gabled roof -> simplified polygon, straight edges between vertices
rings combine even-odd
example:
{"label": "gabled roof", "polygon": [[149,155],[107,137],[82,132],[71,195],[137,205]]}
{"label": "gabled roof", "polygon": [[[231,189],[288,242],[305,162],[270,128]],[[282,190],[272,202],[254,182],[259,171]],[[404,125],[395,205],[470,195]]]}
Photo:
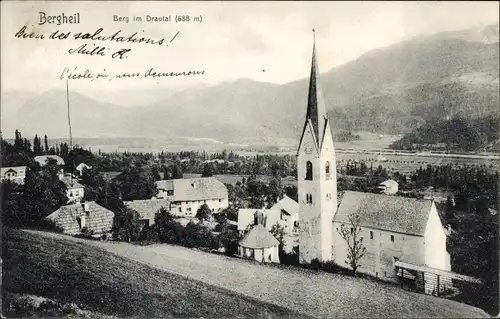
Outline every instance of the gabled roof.
{"label": "gabled roof", "polygon": [[228,197],[228,192],[225,185],[214,177],[208,177],[204,178],[180,179],[156,181],[157,189],[168,190],[174,190],[172,202],[183,201],[205,200],[212,199],[222,199]]}
{"label": "gabled roof", "polygon": [[68,190],[71,189],[84,188],[84,186],[78,182],[78,179],[74,177],[73,178],[70,176],[65,176],[61,177],[61,179],[65,184],[67,186]]}
{"label": "gabled roof", "polygon": [[47,164],[47,160],[49,159],[53,159],[56,160],[58,165],[63,165],[65,164],[64,160],[60,157],[56,155],[39,155],[41,156],[37,156],[33,159],[41,166],[45,166]]}
{"label": "gabled roof", "polygon": [[84,163],[80,163],[76,168],[78,170],[83,170],[84,168],[89,169],[92,167]]}
{"label": "gabled roof", "polygon": [[391,179],[384,181],[379,184],[379,185],[383,186],[390,187],[398,186],[398,183],[395,181]]}
{"label": "gabled roof", "polygon": [[123,201],[127,207],[136,211],[139,213],[141,219],[145,219],[154,220],[155,215],[162,207],[169,211],[169,201],[165,199],[149,199],[145,200]]}
{"label": "gabled roof", "polygon": [[298,214],[299,210],[299,205],[296,201],[285,195],[281,200],[271,207],[271,210],[280,210],[291,216],[295,214]]}
{"label": "gabled roof", "polygon": [[255,225],[243,238],[239,243],[240,246],[247,248],[259,249],[264,248],[274,247],[279,245],[279,241],[262,225]]}
{"label": "gabled roof", "polygon": [[3,175],[8,172],[11,171],[13,171],[17,173],[18,174],[24,175],[26,172],[26,166],[16,166],[14,167],[1,167],[0,170],[0,174]]}
{"label": "gabled roof", "polygon": [[258,212],[262,213],[264,221],[265,228],[269,230],[280,220],[281,209],[238,209],[238,230],[242,231],[246,229],[247,226],[254,223],[254,213]]}
{"label": "gabled roof", "polygon": [[[93,230],[96,235],[111,230],[114,216],[113,212],[103,207],[92,201],[81,205],[81,203],[63,206],[45,218],[53,221],[64,229],[64,232],[73,235],[81,232],[77,217],[85,216],[85,225],[89,230]],[[87,213],[84,208],[85,204],[89,208]]]}
{"label": "gabled roof", "polygon": [[403,197],[382,195],[378,194],[347,191],[343,196],[339,207],[334,217],[334,222],[349,224],[349,214],[357,214],[360,218],[360,226],[402,233],[419,236],[424,236],[432,205],[432,200],[421,200]]}

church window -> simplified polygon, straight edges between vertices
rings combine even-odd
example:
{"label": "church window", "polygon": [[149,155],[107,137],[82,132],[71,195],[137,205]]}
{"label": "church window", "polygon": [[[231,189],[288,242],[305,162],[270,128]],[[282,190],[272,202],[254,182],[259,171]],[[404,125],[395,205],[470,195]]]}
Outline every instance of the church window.
{"label": "church window", "polygon": [[325,170],[326,178],[328,181],[330,178],[330,163],[327,161],[325,166]]}
{"label": "church window", "polygon": [[313,167],[311,162],[309,160],[306,164],[306,175],[305,180],[313,180]]}
{"label": "church window", "polygon": [[391,242],[394,242],[394,235],[391,235]]}

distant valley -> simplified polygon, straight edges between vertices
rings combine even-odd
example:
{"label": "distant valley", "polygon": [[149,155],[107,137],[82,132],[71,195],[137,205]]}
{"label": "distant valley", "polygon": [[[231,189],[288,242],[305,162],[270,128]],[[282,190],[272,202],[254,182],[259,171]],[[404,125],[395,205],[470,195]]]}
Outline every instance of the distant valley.
{"label": "distant valley", "polygon": [[[468,120],[490,116],[498,117],[499,95],[499,65],[498,24],[487,28],[443,33],[410,39],[400,43],[368,52],[356,60],[322,73],[321,84],[334,130],[367,131],[377,134],[403,134],[411,132],[428,122],[459,117]],[[167,92],[151,91],[114,93],[112,97],[88,95],[70,91],[73,137],[148,137],[173,139],[182,137],[211,139],[225,143],[249,145],[293,145],[298,140],[304,117],[308,85],[307,79],[280,85],[243,79],[214,86],[197,86],[173,89]],[[68,137],[65,91],[54,90],[38,94],[26,91],[2,92],[2,134],[9,138],[17,127],[26,136],[45,134],[51,137]]]}

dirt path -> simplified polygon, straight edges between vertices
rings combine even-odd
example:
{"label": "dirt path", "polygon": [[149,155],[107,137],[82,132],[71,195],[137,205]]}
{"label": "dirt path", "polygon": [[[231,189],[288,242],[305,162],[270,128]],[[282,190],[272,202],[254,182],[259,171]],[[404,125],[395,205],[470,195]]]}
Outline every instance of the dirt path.
{"label": "dirt path", "polygon": [[409,292],[395,287],[364,279],[299,269],[286,269],[261,265],[244,260],[206,253],[182,247],[163,244],[141,246],[118,242],[105,242],[85,240],[59,234],[29,231],[44,236],[79,242],[98,247],[121,256],[176,274],[207,283],[316,317],[328,318],[339,317],[426,317],[454,317],[488,317],[482,310],[452,301]]}

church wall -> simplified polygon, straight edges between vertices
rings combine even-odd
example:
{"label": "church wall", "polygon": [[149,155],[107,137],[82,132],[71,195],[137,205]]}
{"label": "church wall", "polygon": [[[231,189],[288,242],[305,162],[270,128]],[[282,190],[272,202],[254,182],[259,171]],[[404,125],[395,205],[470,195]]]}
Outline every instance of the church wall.
{"label": "church wall", "polygon": [[436,208],[433,202],[431,207],[431,211],[427,225],[425,235],[425,264],[430,267],[451,271],[451,268],[449,254],[446,249],[446,236]]}
{"label": "church wall", "polygon": [[[359,272],[368,274],[381,279],[391,281],[397,280],[394,268],[394,257],[409,263],[423,264],[425,260],[424,238],[422,237],[363,227],[360,234],[363,239],[363,244],[366,249],[365,255],[361,258],[360,263]],[[333,247],[334,261],[339,265],[351,269],[346,263],[348,247],[346,242],[340,235],[336,229],[340,227],[340,223],[333,222],[333,237],[334,243]],[[373,235],[373,239],[370,238],[370,231]],[[391,239],[391,235],[394,236],[394,243]]]}

